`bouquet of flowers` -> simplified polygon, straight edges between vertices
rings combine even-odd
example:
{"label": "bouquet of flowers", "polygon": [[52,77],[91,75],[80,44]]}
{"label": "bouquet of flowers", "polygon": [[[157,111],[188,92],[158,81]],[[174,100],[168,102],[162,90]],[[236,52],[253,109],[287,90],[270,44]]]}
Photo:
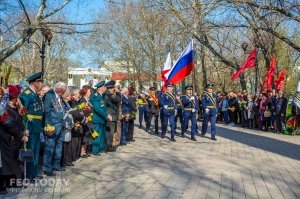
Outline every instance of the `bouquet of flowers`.
{"label": "bouquet of flowers", "polygon": [[99,135],[96,130],[93,130],[93,133],[91,135],[93,139],[97,138]]}
{"label": "bouquet of flowers", "polygon": [[10,113],[6,112],[1,116],[0,117],[0,123],[2,123],[6,122],[7,118],[8,120],[9,114]]}
{"label": "bouquet of flowers", "polygon": [[53,135],[55,131],[55,127],[49,124],[45,126],[44,129],[45,133],[49,136]]}
{"label": "bouquet of flowers", "polygon": [[76,110],[77,109],[84,112],[85,113],[91,112],[91,108],[87,102],[84,102],[80,103],[80,104],[76,106]]}
{"label": "bouquet of flowers", "polygon": [[80,104],[76,106],[76,109],[82,112],[87,119],[87,122],[91,122],[93,117],[93,115],[91,107],[89,104],[90,103],[84,102],[80,103]]}
{"label": "bouquet of flowers", "polygon": [[92,122],[93,117],[93,113],[92,113],[88,116],[87,117],[87,122]]}

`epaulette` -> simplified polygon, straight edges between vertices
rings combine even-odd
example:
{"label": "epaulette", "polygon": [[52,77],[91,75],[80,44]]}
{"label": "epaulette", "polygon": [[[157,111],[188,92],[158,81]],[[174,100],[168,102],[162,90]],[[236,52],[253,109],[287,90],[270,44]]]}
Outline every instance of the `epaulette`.
{"label": "epaulette", "polygon": [[28,95],[29,94],[32,92],[30,90],[26,90],[24,93]]}

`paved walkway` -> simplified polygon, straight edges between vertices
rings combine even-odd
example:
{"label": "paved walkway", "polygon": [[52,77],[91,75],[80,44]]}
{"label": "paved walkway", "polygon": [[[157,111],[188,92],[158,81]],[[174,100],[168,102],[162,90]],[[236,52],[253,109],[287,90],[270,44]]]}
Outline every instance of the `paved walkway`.
{"label": "paved walkway", "polygon": [[28,187],[28,192],[12,193],[8,195],[14,198],[64,198],[68,199],[117,198],[189,198],[264,198],[273,198],[277,199],[284,198],[300,198],[300,137],[274,134],[218,125],[218,141],[197,137],[198,141],[194,142],[187,138],[177,137],[176,143],[146,133],[142,130],[136,128],[135,134],[136,142],[119,148],[117,153],[108,153],[98,157],[92,157],[78,163],[73,167],[61,173],[57,173],[56,179],[66,180],[69,182],[56,180],[56,184],[46,186],[37,185]]}

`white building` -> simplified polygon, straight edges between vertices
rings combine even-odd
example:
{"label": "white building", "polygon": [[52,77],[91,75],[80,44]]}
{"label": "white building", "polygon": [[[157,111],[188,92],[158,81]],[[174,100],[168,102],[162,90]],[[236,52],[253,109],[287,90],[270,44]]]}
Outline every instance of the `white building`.
{"label": "white building", "polygon": [[84,85],[89,85],[94,86],[100,81],[106,80],[108,78],[112,75],[112,72],[104,68],[97,69],[91,68],[69,68],[68,73],[68,86],[76,86],[80,88]]}

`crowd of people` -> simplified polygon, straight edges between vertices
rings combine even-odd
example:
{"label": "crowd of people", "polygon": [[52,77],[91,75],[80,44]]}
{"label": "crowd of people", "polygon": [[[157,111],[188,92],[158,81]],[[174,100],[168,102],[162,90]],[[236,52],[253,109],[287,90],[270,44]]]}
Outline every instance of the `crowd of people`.
{"label": "crowd of people", "polygon": [[[252,96],[245,91],[238,93],[213,93],[213,84],[208,84],[202,96],[196,96],[191,85],[185,86],[185,94],[179,93],[174,94],[173,84],[167,83],[165,92],[157,91],[155,87],[150,87],[148,92],[136,92],[133,87],[120,88],[113,80],[107,82],[101,81],[93,87],[86,85],[81,88],[69,87],[64,82],[58,82],[53,88],[43,85],[43,73],[39,72],[27,78],[28,85],[10,85],[6,88],[0,88],[0,194],[7,194],[7,188],[15,186],[10,179],[25,178],[33,182],[46,176],[54,176],[56,171],[64,171],[66,167],[72,167],[75,163],[91,156],[99,156],[104,152],[115,152],[119,146],[124,146],[134,141],[134,120],[138,117],[138,127],[151,134],[159,135],[159,118],[161,125],[160,137],[165,138],[170,123],[170,141],[175,142],[176,129],[180,129],[180,136],[185,137],[190,123],[190,140],[196,141],[196,134],[199,133],[201,137],[205,137],[209,121],[211,124],[211,139],[216,141],[216,121],[234,126],[238,124],[246,128],[255,128],[267,131],[272,129],[274,133],[281,133],[287,105],[287,100],[284,96],[282,91],[273,91]],[[26,162],[26,173],[20,158],[20,151],[23,147],[29,149],[32,153],[32,161]],[[197,119],[203,119],[202,130],[198,128]],[[154,119],[154,128],[150,125]]]}
{"label": "crowd of people", "polygon": [[245,128],[262,130],[267,131],[271,131],[274,133],[282,133],[285,122],[286,113],[288,101],[283,92],[279,90],[275,90],[259,93],[257,93],[254,97],[245,90],[242,92],[238,92],[220,93],[222,92],[217,93],[218,97],[219,107],[219,112],[218,121],[223,122],[228,125],[234,126],[238,125]]}

